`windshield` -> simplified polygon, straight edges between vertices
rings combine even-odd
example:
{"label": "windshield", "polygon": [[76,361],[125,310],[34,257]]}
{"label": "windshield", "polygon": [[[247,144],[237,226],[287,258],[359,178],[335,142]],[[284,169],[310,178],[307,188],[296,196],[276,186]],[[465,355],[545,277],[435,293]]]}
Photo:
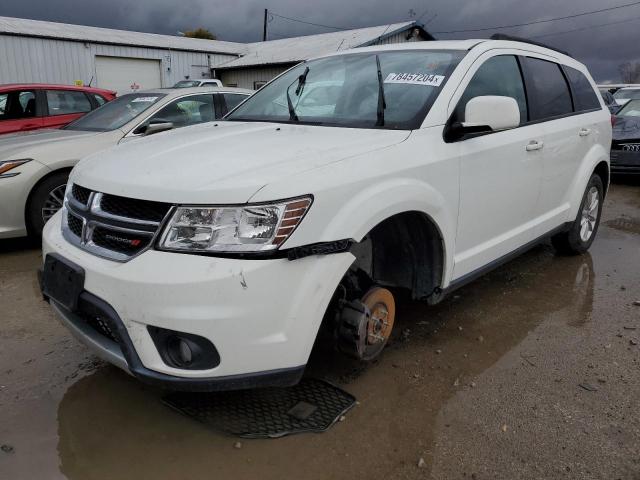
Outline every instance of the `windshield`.
{"label": "windshield", "polygon": [[614,95],[615,100],[616,99],[640,99],[640,89],[622,89],[617,91]]}
{"label": "windshield", "polygon": [[71,123],[64,128],[70,130],[95,131],[101,132],[114,130],[120,128],[159,101],[166,94],[152,93],[136,93],[134,94],[126,94],[111,101]]}
{"label": "windshield", "polygon": [[183,88],[196,87],[200,85],[199,81],[188,80],[184,80],[176,83],[172,88]]}
{"label": "windshield", "polygon": [[623,107],[616,113],[616,116],[629,117],[640,117],[640,100],[631,100]]}
{"label": "windshield", "polygon": [[[324,58],[303,63],[293,68],[261,89],[227,116],[228,121],[266,121],[365,128],[410,129],[418,128],[450,74],[463,56],[465,52],[412,50],[357,53]],[[376,57],[378,58],[381,70],[380,84]],[[378,101],[382,92],[384,101]]]}

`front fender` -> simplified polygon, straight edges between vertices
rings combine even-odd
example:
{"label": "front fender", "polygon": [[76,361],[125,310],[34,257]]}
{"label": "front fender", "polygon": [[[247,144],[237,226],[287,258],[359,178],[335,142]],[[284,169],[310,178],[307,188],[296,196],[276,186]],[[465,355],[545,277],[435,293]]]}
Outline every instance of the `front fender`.
{"label": "front fender", "polygon": [[[369,185],[350,198],[347,202],[341,205],[320,231],[312,232],[302,228],[287,241],[285,248],[294,247],[317,242],[350,239],[361,241],[366,234],[383,221],[397,214],[413,211],[422,213],[429,217],[438,230],[443,244],[445,285],[450,277],[454,249],[455,229],[455,221],[457,213],[457,203],[447,202],[444,195],[427,183],[408,178],[397,178],[385,182]],[[308,225],[320,219],[314,219]]]}

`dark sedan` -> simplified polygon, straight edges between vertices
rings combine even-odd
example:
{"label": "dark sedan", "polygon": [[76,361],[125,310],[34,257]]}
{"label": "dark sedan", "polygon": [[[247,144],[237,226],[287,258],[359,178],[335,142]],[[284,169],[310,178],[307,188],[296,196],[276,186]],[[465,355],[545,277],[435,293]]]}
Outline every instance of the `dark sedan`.
{"label": "dark sedan", "polygon": [[611,155],[611,173],[640,174],[640,100],[632,100],[627,103],[617,112],[613,129],[613,137]]}

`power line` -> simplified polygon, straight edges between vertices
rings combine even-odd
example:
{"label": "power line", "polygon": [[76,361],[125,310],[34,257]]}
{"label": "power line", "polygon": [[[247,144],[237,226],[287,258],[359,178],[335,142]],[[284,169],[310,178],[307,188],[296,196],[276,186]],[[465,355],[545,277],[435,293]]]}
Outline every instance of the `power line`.
{"label": "power line", "polygon": [[558,35],[587,30],[625,23],[633,21],[640,20],[640,17],[635,17],[619,21],[600,24],[579,28],[557,32],[550,33],[539,35],[533,36],[534,39],[541,38]]}
{"label": "power line", "polygon": [[524,23],[489,27],[474,29],[469,29],[433,32],[431,33],[438,34],[462,33],[471,32],[477,32],[509,28],[520,27],[544,23],[573,18],[605,12],[633,6],[640,4],[640,1],[630,3],[587,12],[559,17],[547,19]]}
{"label": "power line", "polygon": [[309,25],[326,28],[337,30],[346,30],[355,29],[359,27],[340,27],[332,26],[305,21],[298,19],[285,16],[276,13],[272,11],[269,11],[270,14],[276,17],[291,21]]}

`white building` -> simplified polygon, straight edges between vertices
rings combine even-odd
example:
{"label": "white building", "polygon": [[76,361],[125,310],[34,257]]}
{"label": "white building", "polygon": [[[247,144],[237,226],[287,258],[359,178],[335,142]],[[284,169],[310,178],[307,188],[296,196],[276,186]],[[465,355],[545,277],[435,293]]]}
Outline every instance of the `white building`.
{"label": "white building", "polygon": [[144,33],[6,17],[0,17],[0,84],[21,83],[85,84],[115,90],[121,94],[138,89],[169,87],[178,81],[188,78],[205,78],[215,75],[226,85],[247,88],[257,88],[292,65],[307,58],[349,48],[380,43],[394,43],[433,39],[417,22],[409,22],[249,44]]}

